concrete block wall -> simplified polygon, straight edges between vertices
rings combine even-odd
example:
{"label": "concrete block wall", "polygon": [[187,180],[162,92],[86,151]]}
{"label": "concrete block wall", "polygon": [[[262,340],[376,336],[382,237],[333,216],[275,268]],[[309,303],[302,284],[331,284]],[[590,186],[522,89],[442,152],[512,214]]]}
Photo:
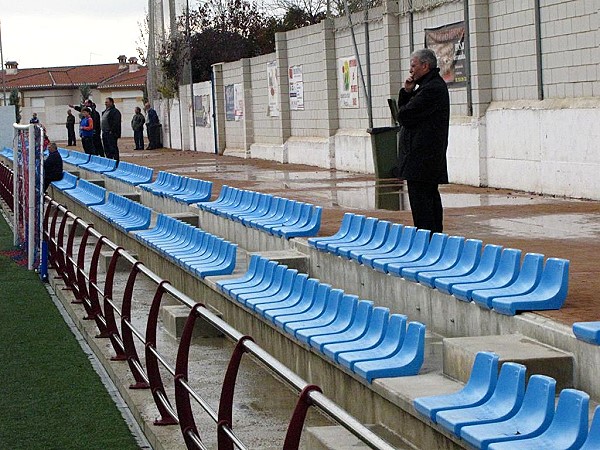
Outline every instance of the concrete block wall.
{"label": "concrete block wall", "polygon": [[[470,87],[450,87],[451,117],[448,157],[450,182],[528,190],[542,193],[600,199],[594,175],[600,164],[590,146],[598,137],[595,131],[600,107],[599,94],[600,38],[597,0],[544,1],[540,10],[542,86],[543,99],[539,98],[534,0],[520,2],[473,0],[468,3],[470,54]],[[342,17],[276,35],[276,53],[242,61],[215,65],[219,150],[243,150],[247,156],[367,173],[374,173],[364,87],[359,83],[359,109],[342,109],[339,102],[338,59],[355,55],[347,18]],[[411,40],[415,49],[423,46],[425,30],[464,20],[465,4],[461,1],[438,2],[435,6],[418,4],[411,17],[404,4],[389,1],[369,12],[374,127],[391,125],[386,98],[395,97],[408,73]],[[246,102],[244,121],[224,121],[223,85],[243,82]],[[266,63],[275,60],[279,64],[281,117],[269,117],[266,78]],[[304,89],[304,110],[290,111],[287,70],[294,65],[302,65]],[[364,13],[352,15],[361,62],[365,62]],[[526,169],[529,176],[514,176]]]}

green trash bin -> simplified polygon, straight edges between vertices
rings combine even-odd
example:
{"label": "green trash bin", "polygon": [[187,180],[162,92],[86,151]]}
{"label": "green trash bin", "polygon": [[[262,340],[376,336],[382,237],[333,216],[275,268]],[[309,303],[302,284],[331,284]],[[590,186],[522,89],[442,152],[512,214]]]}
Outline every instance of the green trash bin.
{"label": "green trash bin", "polygon": [[394,169],[398,166],[397,149],[397,134],[401,127],[397,126],[370,128],[366,130],[371,136],[372,151],[376,178],[375,193],[376,193],[375,204],[376,208],[391,210],[400,210],[400,200],[402,187],[403,183],[396,178]]}
{"label": "green trash bin", "polygon": [[393,170],[397,165],[397,134],[400,129],[398,126],[390,126],[386,127],[370,128],[366,130],[371,136],[372,148],[376,179],[383,179],[394,178]]}

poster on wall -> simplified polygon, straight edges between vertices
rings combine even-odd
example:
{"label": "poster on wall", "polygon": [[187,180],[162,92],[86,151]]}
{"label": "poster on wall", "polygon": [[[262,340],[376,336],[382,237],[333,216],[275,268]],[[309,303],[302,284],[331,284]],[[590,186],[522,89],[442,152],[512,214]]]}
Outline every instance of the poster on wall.
{"label": "poster on wall", "polygon": [[235,120],[235,98],[234,85],[225,85],[225,109],[226,121],[231,121]]}
{"label": "poster on wall", "polygon": [[209,95],[203,95],[199,96],[194,96],[194,104],[195,126],[199,127],[210,128],[210,99]]}
{"label": "poster on wall", "polygon": [[244,102],[242,85],[238,83],[239,84],[234,84],[234,120],[238,121],[242,119],[244,115]]}
{"label": "poster on wall", "polygon": [[267,71],[268,93],[268,115],[271,117],[277,117],[280,115],[279,96],[280,91],[279,90],[278,69],[276,61],[272,61],[267,63]]}
{"label": "poster on wall", "polygon": [[338,74],[340,98],[340,108],[359,108],[358,72],[358,68],[357,61],[355,57],[343,58],[338,59]]}
{"label": "poster on wall", "polygon": [[464,21],[446,25],[437,28],[425,29],[425,47],[433,50],[436,54],[441,77],[445,80],[449,87],[462,87],[466,85],[467,78],[466,76],[465,41],[465,30]]}
{"label": "poster on wall", "polygon": [[289,88],[290,110],[304,110],[303,89],[302,68],[302,64],[297,66],[289,66]]}

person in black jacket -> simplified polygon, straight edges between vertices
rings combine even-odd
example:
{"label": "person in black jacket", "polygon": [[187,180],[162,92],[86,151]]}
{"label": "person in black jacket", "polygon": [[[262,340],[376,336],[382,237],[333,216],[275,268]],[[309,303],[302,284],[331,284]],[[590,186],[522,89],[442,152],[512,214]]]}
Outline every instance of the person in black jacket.
{"label": "person in black jacket", "polygon": [[63,177],[63,163],[61,155],[58,151],[56,143],[53,142],[48,145],[49,155],[44,161],[44,184],[43,188],[45,193],[51,182],[61,180]]}
{"label": "person in black jacket", "polygon": [[115,107],[113,98],[107,96],[105,103],[106,108],[102,113],[101,122],[102,140],[106,157],[119,161],[119,157],[118,140],[121,136],[121,112]]}
{"label": "person in black jacket", "polygon": [[446,84],[440,75],[435,53],[429,49],[423,49],[413,52],[410,61],[410,74],[404,82],[404,87],[400,90],[398,105],[398,121],[401,126],[398,142],[398,177],[406,179],[414,226],[436,232],[443,232],[443,209],[438,185],[448,183],[448,178],[446,154],[448,143],[448,135],[450,112],[449,94]]}
{"label": "person in black jacket", "polygon": [[67,146],[75,146],[76,144],[75,129],[75,116],[71,113],[71,109],[68,109],[67,111],[66,126],[68,134],[68,142]]}

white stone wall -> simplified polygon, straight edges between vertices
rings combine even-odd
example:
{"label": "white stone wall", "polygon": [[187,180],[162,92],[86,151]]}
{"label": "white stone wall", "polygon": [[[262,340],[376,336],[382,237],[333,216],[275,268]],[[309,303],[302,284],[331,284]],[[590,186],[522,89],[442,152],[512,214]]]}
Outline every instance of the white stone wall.
{"label": "white stone wall", "polygon": [[[471,72],[470,109],[467,87],[450,87],[451,119],[448,154],[450,182],[511,188],[537,192],[600,199],[596,173],[600,164],[594,146],[598,139],[598,116],[600,112],[600,42],[598,0],[546,0],[540,9],[542,89],[538,87],[534,0],[512,1],[471,0],[469,4]],[[234,122],[220,120],[218,133],[227,150],[243,150],[245,155],[288,163],[301,163],[366,173],[374,172],[364,87],[359,83],[359,109],[341,109],[339,103],[337,64],[339,58],[354,56],[354,50],[347,19],[343,17],[278,35],[276,54],[215,66],[218,89],[227,84],[242,83],[247,102],[244,121]],[[408,73],[410,52],[409,15],[399,11],[397,2],[386,2],[382,7],[369,11],[370,46],[374,127],[391,125],[387,99],[396,95]],[[431,9],[422,9],[414,12],[412,41],[415,49],[423,47],[425,30],[464,20],[463,1],[449,1]],[[277,119],[268,115],[266,62],[277,60],[281,76],[281,115]],[[286,73],[289,66],[302,65],[304,88],[304,111],[290,111]],[[365,37],[362,12],[352,16],[361,62],[365,64]],[[217,101],[217,110],[225,106]]]}

